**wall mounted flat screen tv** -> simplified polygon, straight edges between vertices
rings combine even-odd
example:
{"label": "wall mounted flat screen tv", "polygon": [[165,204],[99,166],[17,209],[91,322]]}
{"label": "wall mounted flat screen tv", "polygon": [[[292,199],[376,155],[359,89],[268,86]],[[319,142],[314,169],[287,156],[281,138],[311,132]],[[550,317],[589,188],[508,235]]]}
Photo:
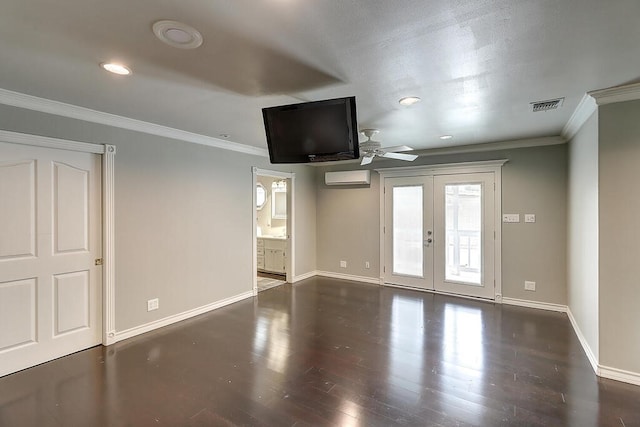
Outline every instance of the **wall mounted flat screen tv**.
{"label": "wall mounted flat screen tv", "polygon": [[355,159],[359,158],[359,147],[355,97],[343,98],[264,108],[262,111],[271,163],[304,163]]}

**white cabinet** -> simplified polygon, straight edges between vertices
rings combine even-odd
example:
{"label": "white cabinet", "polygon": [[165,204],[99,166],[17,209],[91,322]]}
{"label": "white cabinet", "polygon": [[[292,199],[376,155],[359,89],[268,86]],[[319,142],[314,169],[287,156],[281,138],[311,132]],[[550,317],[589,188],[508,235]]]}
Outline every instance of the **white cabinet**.
{"label": "white cabinet", "polygon": [[286,240],[281,239],[259,238],[257,240],[257,261],[258,269],[269,272],[282,273],[286,272],[285,264],[286,250]]}

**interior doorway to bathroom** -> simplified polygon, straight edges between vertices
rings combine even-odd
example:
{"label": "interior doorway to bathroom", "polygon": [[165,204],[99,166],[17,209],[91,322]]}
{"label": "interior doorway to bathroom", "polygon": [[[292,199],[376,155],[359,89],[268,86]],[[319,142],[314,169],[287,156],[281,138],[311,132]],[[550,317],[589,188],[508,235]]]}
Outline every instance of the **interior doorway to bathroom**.
{"label": "interior doorway to bathroom", "polygon": [[253,196],[254,202],[253,225],[254,254],[253,259],[254,283],[254,293],[280,285],[293,280],[294,214],[293,192],[295,175],[290,173],[253,168]]}

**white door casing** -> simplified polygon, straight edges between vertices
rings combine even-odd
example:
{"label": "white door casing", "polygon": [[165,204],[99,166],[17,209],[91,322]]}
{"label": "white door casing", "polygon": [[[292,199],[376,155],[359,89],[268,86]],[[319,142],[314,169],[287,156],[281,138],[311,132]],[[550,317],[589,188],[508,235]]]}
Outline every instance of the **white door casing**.
{"label": "white door casing", "polygon": [[[0,140],[18,143],[0,142],[0,376],[98,344],[103,341],[102,299],[102,241],[101,156],[94,153],[106,150],[103,146],[12,133],[3,131]],[[51,145],[78,151],[44,148]],[[113,248],[109,245],[110,256]]]}

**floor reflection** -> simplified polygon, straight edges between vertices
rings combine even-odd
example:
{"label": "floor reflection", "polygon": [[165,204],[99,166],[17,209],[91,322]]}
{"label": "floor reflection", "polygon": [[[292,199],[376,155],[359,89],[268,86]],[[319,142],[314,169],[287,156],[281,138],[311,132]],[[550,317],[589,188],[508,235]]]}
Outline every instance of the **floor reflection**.
{"label": "floor reflection", "polygon": [[265,308],[258,310],[258,317],[256,323],[253,345],[253,352],[267,360],[267,368],[285,374],[287,358],[290,352],[289,313]]}
{"label": "floor reflection", "polygon": [[483,332],[483,326],[482,309],[447,303],[444,310],[443,329],[443,358],[445,370],[464,368],[466,374],[477,378],[481,378],[484,365]]}
{"label": "floor reflection", "polygon": [[421,381],[424,362],[423,358],[424,354],[423,349],[425,334],[423,299],[404,295],[394,295],[392,300],[391,315],[389,357],[389,380],[392,387],[404,388],[418,393],[422,392]]}

